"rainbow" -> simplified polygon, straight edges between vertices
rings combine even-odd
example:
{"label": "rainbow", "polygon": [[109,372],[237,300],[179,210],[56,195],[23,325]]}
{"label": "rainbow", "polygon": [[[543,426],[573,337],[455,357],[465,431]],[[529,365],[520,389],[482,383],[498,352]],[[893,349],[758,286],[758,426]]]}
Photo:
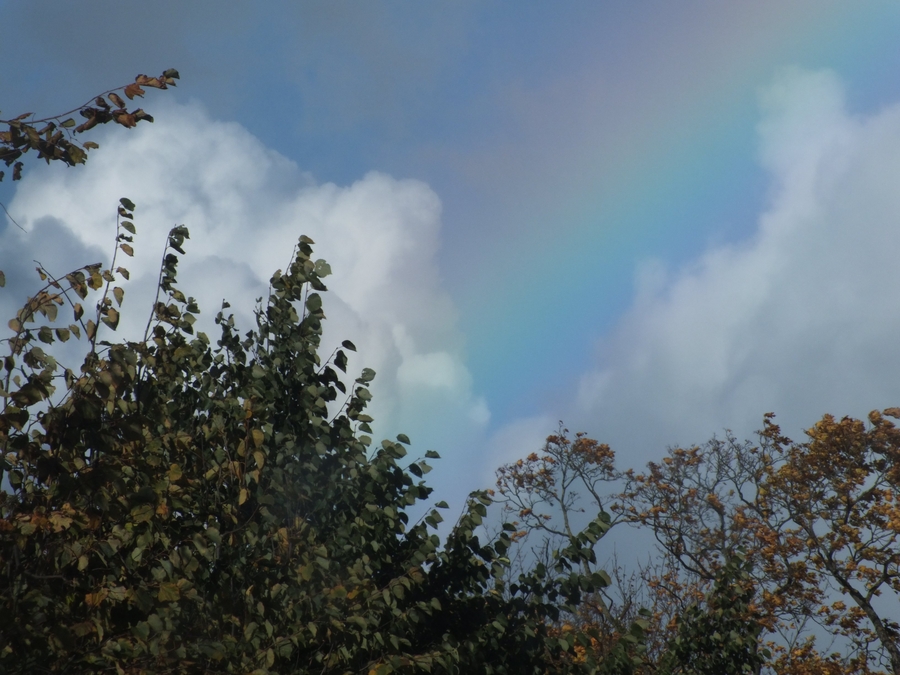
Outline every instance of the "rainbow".
{"label": "rainbow", "polygon": [[767,200],[767,177],[756,161],[759,93],[783,66],[835,70],[847,85],[851,109],[872,110],[900,98],[900,2],[824,3],[812,22],[808,5],[799,3],[747,3],[745,25],[713,26],[716,59],[698,60],[698,69],[677,73],[664,84],[666,105],[648,106],[627,113],[627,123],[616,126],[598,156],[573,160],[567,188],[535,197],[536,207],[491,265],[483,265],[455,292],[468,342],[468,356],[476,391],[486,394],[495,424],[544,408],[562,393],[552,387],[568,387],[590,363],[596,339],[611,328],[632,300],[635,264],[651,256],[678,267],[715,242],[740,240],[752,232]]}

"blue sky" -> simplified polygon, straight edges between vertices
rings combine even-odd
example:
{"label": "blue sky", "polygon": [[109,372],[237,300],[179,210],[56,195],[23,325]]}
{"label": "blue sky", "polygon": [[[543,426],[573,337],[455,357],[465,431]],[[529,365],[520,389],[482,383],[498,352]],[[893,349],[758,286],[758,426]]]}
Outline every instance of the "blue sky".
{"label": "blue sky", "polygon": [[[892,2],[692,2],[450,3],[351,2],[71,4],[0,2],[1,114],[60,112],[134,76],[176,66],[183,76],[176,92],[150,93],[142,105],[158,119],[151,127],[99,133],[102,148],[79,170],[31,166],[18,189],[4,182],[0,197],[29,234],[0,229],[0,268],[24,270],[39,249],[44,261],[71,268],[109,249],[112,206],[121,195],[135,199],[145,253],[131,296],[136,316],[164,233],[176,221],[193,232],[186,276],[212,313],[223,292],[249,317],[252,302],[297,235],[311,234],[335,271],[328,310],[333,342],[350,336],[362,349],[356,366],[378,370],[375,413],[384,434],[407,432],[419,449],[436,448],[445,458],[434,476],[451,497],[490,483],[493,467],[534,450],[560,419],[614,446],[624,468],[660,457],[668,444],[700,442],[727,427],[745,436],[773,409],[797,437],[824,412],[858,415],[899,402],[894,350],[900,314],[893,302],[896,227],[900,220],[897,105],[900,101],[900,6]],[[1,298],[7,313],[24,282]]]}

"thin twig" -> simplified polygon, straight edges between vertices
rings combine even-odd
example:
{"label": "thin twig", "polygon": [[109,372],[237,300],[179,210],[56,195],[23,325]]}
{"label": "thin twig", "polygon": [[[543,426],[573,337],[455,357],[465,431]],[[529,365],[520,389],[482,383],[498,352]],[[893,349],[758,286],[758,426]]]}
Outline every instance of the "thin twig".
{"label": "thin twig", "polygon": [[5,206],[1,201],[0,203],[0,207],[2,207],[7,216],[11,222],[17,226],[22,231],[27,233],[27,230],[20,225],[11,215]]}

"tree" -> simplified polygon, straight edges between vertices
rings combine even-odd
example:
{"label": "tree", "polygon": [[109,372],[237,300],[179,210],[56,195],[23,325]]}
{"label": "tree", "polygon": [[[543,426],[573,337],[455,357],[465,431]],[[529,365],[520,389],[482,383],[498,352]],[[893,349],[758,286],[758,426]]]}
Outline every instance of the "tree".
{"label": "tree", "polygon": [[[670,448],[662,462],[649,464],[645,473],[616,471],[612,450],[581,433],[570,439],[565,428],[549,437],[542,451],[498,469],[498,493],[516,524],[517,557],[545,559],[554,542],[565,538],[579,514],[610,511],[606,524],[627,523],[651,529],[660,548],[656,561],[627,574],[615,563],[613,581],[600,595],[587,598],[565,625],[607,637],[593,642],[591,648],[616,662],[613,646],[627,635],[634,647],[626,656],[646,672],[727,672],[718,657],[737,645],[744,654],[731,653],[730,665],[753,664],[784,675],[851,675],[898,670],[897,600],[900,593],[900,507],[897,503],[900,449],[900,432],[888,418],[900,418],[900,408],[871,412],[868,425],[849,417],[838,421],[828,414],[807,432],[809,441],[798,444],[783,436],[769,413],[756,444],[729,435],[692,448]],[[540,542],[528,552],[523,545],[536,535]],[[616,492],[614,480],[624,479],[624,490]]]}
{"label": "tree", "polygon": [[703,604],[691,604],[677,619],[677,633],[669,642],[654,672],[658,675],[673,675],[677,673],[696,675],[721,675],[727,673],[759,673],[770,653],[760,645],[760,636],[764,629],[753,601],[757,590],[750,574],[750,566],[741,551],[730,554],[716,575],[712,590],[705,596]]}
{"label": "tree", "polygon": [[[128,270],[115,264],[119,252],[131,256],[135,204],[122,198],[112,264],[87,266],[60,277],[38,267],[43,286],[9,323],[0,409],[0,663],[5,672],[64,672],[107,669],[130,673],[199,672],[434,672],[539,673],[552,664],[567,663],[559,672],[588,671],[592,660],[564,661],[587,636],[553,633],[558,614],[604,583],[602,575],[581,573],[595,530],[573,537],[546,568],[522,573],[511,583],[506,572],[511,525],[487,544],[475,534],[492,499],[485,493],[472,493],[465,511],[443,545],[433,530],[442,519],[436,508],[412,526],[405,510],[432,492],[420,479],[429,468],[423,459],[406,464],[405,435],[372,450],[367,405],[373,372],[366,368],[349,386],[342,380],[353,345],[347,341],[326,360],[319,356],[327,262],[312,259],[312,241],[302,236],[288,270],[273,275],[269,299],[256,311],[256,328],[242,337],[224,310],[215,319],[222,332],[215,346],[193,327],[200,308],[176,286],[177,264],[189,231],[184,226],[172,229],[160,273],[159,291],[142,341],[101,341],[102,330],[117,330]],[[75,123],[56,115],[39,131],[24,115],[8,122],[0,156],[20,178],[22,154],[34,148],[42,158],[77,165],[96,144],[79,145],[66,133]],[[113,89],[80,110],[87,119],[73,134],[112,120],[126,127],[151,118],[140,110],[129,113]],[[86,356],[78,368],[66,368],[52,356],[56,343],[86,338]],[[128,98],[143,94],[142,85],[166,89],[179,74],[171,69],[160,78],[139,77],[123,91]],[[95,313],[84,308],[91,293],[99,294]],[[57,322],[71,310],[73,323]]]}
{"label": "tree", "polygon": [[[347,341],[326,360],[319,356],[327,262],[312,259],[312,240],[301,237],[287,271],[274,273],[268,299],[257,308],[255,329],[239,335],[225,304],[215,320],[222,333],[216,344],[193,328],[200,308],[176,286],[177,265],[189,230],[182,226],[171,230],[160,273],[159,292],[141,342],[103,340],[103,331],[117,330],[128,270],[115,264],[119,252],[131,256],[135,204],[122,198],[112,264],[87,266],[60,277],[38,267],[43,286],[10,321],[0,399],[0,506],[0,663],[5,672],[64,672],[108,669],[123,672],[510,673],[591,672],[595,660],[565,658],[590,641],[586,635],[553,632],[560,611],[569,611],[605,581],[599,573],[584,574],[583,560],[592,560],[591,532],[571,538],[548,566],[508,578],[509,526],[489,543],[475,535],[492,501],[487,493],[475,493],[444,543],[433,531],[441,520],[438,503],[421,521],[411,525],[406,509],[432,493],[420,479],[429,468],[424,459],[406,463],[405,435],[373,449],[366,409],[373,372],[367,368],[348,385],[344,379],[353,345]],[[85,160],[55,131],[46,145],[19,146],[24,116],[12,121],[3,159],[34,146],[44,158],[77,165]],[[76,368],[65,367],[52,356],[57,343],[86,338],[86,357]],[[88,122],[124,121],[98,101]],[[164,87],[178,74],[167,70],[163,78],[126,87],[137,96],[140,84]]]}
{"label": "tree", "polygon": [[[241,336],[224,310],[215,319],[223,334],[215,344],[192,328],[200,308],[175,286],[178,258],[189,231],[179,226],[171,231],[160,277],[160,291],[144,341],[101,341],[102,330],[116,330],[126,268],[91,266],[58,278],[40,268],[45,285],[10,323],[0,417],[0,460],[11,489],[0,494],[0,662],[5,672],[64,672],[108,669],[123,672],[299,672],[338,673],[445,672],[540,673],[588,640],[587,636],[553,634],[553,621],[604,582],[603,575],[583,573],[582,561],[592,559],[592,532],[571,538],[549,567],[524,573],[511,584],[505,574],[511,526],[493,541],[483,544],[475,533],[491,499],[476,492],[443,546],[433,530],[442,518],[435,508],[421,522],[410,524],[405,510],[432,492],[418,479],[429,468],[423,459],[402,465],[407,437],[372,448],[366,408],[373,371],[366,369],[349,386],[342,380],[353,345],[347,342],[328,359],[319,358],[327,262],[312,259],[312,241],[301,237],[289,269],[272,276],[270,297],[256,312],[256,328]],[[65,368],[50,354],[55,343],[85,336],[88,353],[79,368]],[[121,200],[116,249],[129,255],[135,204]],[[593,663],[569,661],[561,672],[589,671]],[[91,319],[84,306],[91,292],[100,293]],[[71,310],[74,322],[63,326],[55,321]]]}
{"label": "tree", "polygon": [[[781,435],[780,429],[767,418],[763,435],[771,444],[774,462],[767,468],[758,520],[752,521],[761,540],[760,556],[773,580],[791,588],[790,596],[817,607],[816,612],[834,634],[849,639],[860,662],[888,666],[893,673],[900,674],[900,627],[896,620],[900,588],[900,431],[888,418],[900,418],[900,407],[869,413],[869,426],[848,416],[838,421],[828,414],[807,431],[808,441],[798,444]],[[884,595],[893,598],[886,605]]]}
{"label": "tree", "polygon": [[[898,539],[900,514],[896,499],[900,474],[897,463],[900,434],[887,417],[898,417],[900,408],[870,413],[870,426],[849,417],[838,421],[828,414],[807,432],[809,441],[798,444],[783,436],[769,413],[757,444],[739,442],[730,435],[723,441],[714,439],[702,447],[671,449],[662,464],[651,463],[646,474],[631,473],[623,497],[623,514],[652,529],[662,549],[680,563],[688,579],[709,583],[724,561],[724,552],[737,545],[746,548],[760,592],[758,604],[765,627],[772,637],[770,666],[778,673],[869,673],[874,666],[900,673],[896,611],[900,582]],[[832,636],[832,654],[822,653],[811,630]]]}
{"label": "tree", "polygon": [[[763,626],[753,604],[756,588],[748,573],[751,566],[734,545],[721,547],[721,563],[710,570],[708,580],[685,579],[673,555],[664,556],[660,561],[627,575],[617,563],[613,564],[614,582],[589,597],[563,622],[562,631],[579,631],[593,636],[590,648],[608,673],[714,673],[719,674],[757,672],[768,653],[759,646]],[[517,530],[513,538],[522,567],[552,559],[552,551],[577,530],[576,521],[595,513],[605,529],[634,518],[632,513],[620,506],[622,495],[614,491],[623,476],[614,466],[615,455],[609,447],[578,432],[573,439],[561,423],[558,432],[548,437],[542,450],[497,469],[497,494]],[[524,545],[535,537],[539,539],[529,552]],[[592,569],[593,562],[584,562],[586,572]]]}

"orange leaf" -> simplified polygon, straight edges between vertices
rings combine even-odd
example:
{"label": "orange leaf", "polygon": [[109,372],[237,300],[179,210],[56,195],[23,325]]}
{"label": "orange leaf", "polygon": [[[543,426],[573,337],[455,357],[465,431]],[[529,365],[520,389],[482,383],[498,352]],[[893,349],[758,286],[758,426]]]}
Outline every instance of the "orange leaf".
{"label": "orange leaf", "polygon": [[134,115],[130,114],[126,112],[122,112],[114,115],[115,121],[126,128],[130,128],[136,126]]}
{"label": "orange leaf", "polygon": [[135,96],[142,97],[145,92],[137,83],[129,85],[125,87],[124,92],[127,98],[132,101]]}

